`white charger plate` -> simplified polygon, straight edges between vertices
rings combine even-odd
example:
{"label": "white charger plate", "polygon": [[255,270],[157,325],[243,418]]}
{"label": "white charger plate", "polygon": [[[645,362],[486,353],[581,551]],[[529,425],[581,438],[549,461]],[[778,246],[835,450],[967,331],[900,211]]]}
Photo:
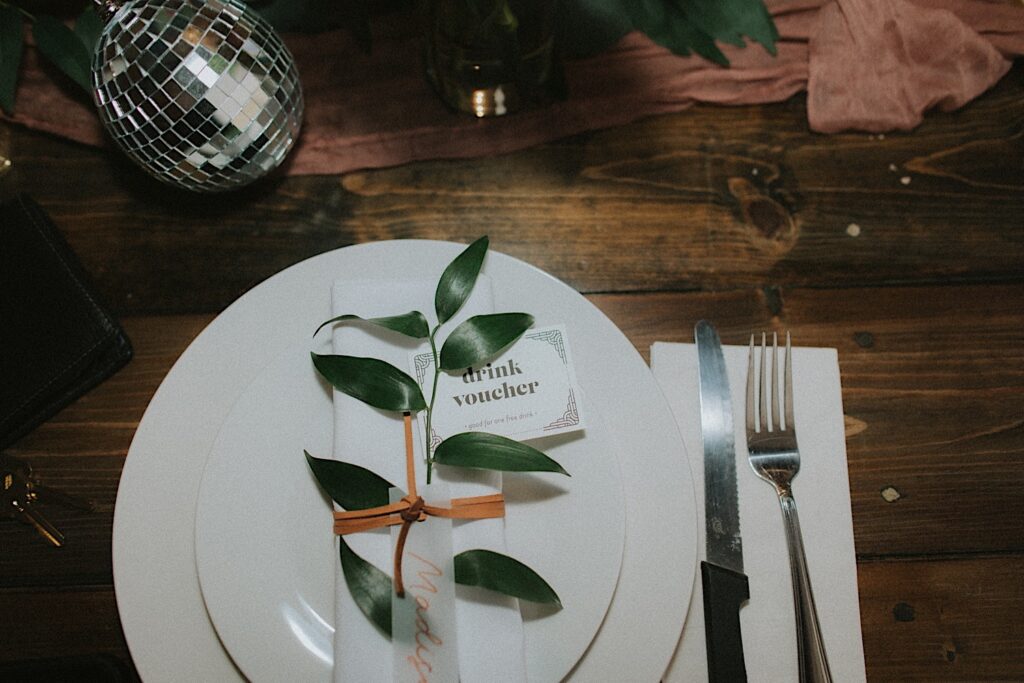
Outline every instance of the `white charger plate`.
{"label": "white charger plate", "polygon": [[[145,680],[239,680],[241,676],[223,647],[205,609],[195,564],[194,524],[197,498],[205,463],[219,431],[235,402],[262,370],[289,348],[308,342],[309,331],[330,315],[328,299],[309,293],[327,291],[336,277],[434,278],[464,245],[424,241],[375,242],[328,252],[288,268],[247,293],[216,318],[187,349],[159,387],[136,433],[121,479],[115,513],[113,551],[115,588],[124,632],[138,670]],[[484,267],[494,282],[496,308],[515,306],[533,312],[539,326],[564,322],[579,332],[572,338],[577,366],[599,369],[578,378],[590,405],[609,419],[608,434],[619,459],[626,512],[625,543],[617,588],[599,632],[568,678],[582,680],[658,680],[672,656],[686,615],[696,562],[696,515],[693,484],[678,429],[655,380],[628,340],[602,313],[571,288],[534,267],[493,251]]]}
{"label": "white charger plate", "polygon": [[[303,447],[325,458],[330,453],[333,418],[331,395],[312,367],[308,344],[290,349],[269,365],[240,397],[225,422],[212,449],[201,484],[196,514],[196,559],[203,596],[218,635],[238,667],[250,681],[331,681],[334,666],[333,645],[337,548],[332,531],[331,504],[320,491],[302,455]],[[600,627],[615,588],[621,564],[625,518],[617,458],[601,418],[593,413],[588,432],[551,438],[537,445],[571,472],[571,479],[550,475],[506,474],[506,529],[510,555],[530,565],[555,587],[565,608],[555,613],[526,606],[525,635],[529,681],[560,681],[575,665]],[[597,523],[588,512],[603,509]],[[391,660],[381,663],[386,672]]]}

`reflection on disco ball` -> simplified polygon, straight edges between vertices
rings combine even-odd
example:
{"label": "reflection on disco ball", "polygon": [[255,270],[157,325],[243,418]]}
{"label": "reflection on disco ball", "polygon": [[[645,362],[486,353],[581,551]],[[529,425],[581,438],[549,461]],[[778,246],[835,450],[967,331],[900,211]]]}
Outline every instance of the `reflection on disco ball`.
{"label": "reflection on disco ball", "polygon": [[118,9],[105,26],[92,63],[93,96],[103,124],[124,152],[152,175],[165,182],[196,191],[211,192],[241,187],[270,172],[282,162],[298,136],[303,112],[303,98],[292,56],[266,21],[238,0],[131,0]]}

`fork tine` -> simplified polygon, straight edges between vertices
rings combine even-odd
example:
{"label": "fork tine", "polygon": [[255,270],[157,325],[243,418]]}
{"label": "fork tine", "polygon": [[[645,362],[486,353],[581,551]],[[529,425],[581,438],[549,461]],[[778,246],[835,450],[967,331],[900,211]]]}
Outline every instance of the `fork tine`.
{"label": "fork tine", "polygon": [[771,426],[768,420],[766,397],[765,389],[766,377],[765,360],[766,362],[766,334],[762,333],[760,368],[760,381],[758,390],[759,398],[759,431],[770,431]]}
{"label": "fork tine", "polygon": [[747,432],[758,432],[755,412],[754,395],[754,335],[752,334],[750,338],[748,358],[748,368],[746,380],[746,426]]}
{"label": "fork tine", "polygon": [[773,333],[773,351],[771,369],[771,423],[773,432],[782,429],[779,398],[779,371],[778,354],[777,333]]}
{"label": "fork tine", "polygon": [[792,359],[791,338],[789,331],[786,332],[786,348],[785,387],[785,429],[790,430],[795,428],[793,405]]}

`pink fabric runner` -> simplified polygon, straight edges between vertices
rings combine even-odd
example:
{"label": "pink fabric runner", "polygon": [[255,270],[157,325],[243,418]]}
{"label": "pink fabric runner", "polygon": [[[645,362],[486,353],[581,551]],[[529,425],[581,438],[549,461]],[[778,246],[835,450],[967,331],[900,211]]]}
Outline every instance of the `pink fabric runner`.
{"label": "pink fabric runner", "polygon": [[[497,119],[479,120],[447,111],[423,78],[418,41],[407,27],[384,27],[369,57],[358,50],[345,32],[284,36],[296,59],[306,98],[305,130],[282,170],[287,174],[332,174],[435,158],[466,158],[508,152],[584,131],[619,125],[654,114],[678,111],[697,101],[733,105],[780,101],[806,89],[809,127],[827,133],[853,129],[875,132],[913,129],[928,109],[955,110],[989,88],[1009,70],[1011,57],[1024,54],[1024,7],[991,0],[767,0],[781,35],[776,58],[756,44],[744,49],[722,47],[733,65],[726,70],[696,57],[677,57],[638,34],[630,34],[604,54],[565,63],[570,96],[565,102]],[[27,52],[13,121],[90,145],[110,144],[86,96],[60,84],[61,76],[40,63],[32,48]]]}

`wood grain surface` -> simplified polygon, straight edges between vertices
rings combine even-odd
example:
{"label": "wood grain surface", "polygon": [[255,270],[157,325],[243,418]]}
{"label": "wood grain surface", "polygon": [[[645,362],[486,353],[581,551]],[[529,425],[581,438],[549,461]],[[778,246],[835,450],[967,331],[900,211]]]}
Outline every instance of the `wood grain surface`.
{"label": "wood grain surface", "polygon": [[232,195],[197,197],[165,189],[142,175],[113,150],[93,150],[0,123],[0,153],[13,163],[0,180],[0,196],[28,192],[50,213],[94,279],[97,290],[122,319],[137,352],[130,365],[10,448],[12,454],[29,459],[45,482],[96,501],[95,513],[45,509],[69,538],[66,548],[53,549],[16,522],[0,521],[0,662],[106,652],[130,661],[116,612],[110,561],[112,514],[123,460],[148,401],[177,357],[213,316],[253,285],[299,260],[340,246],[380,239],[423,238],[463,241],[488,232],[494,249],[525,259],[582,291],[623,330],[646,360],[652,341],[691,341],[694,320],[710,318],[726,343],[745,343],[751,330],[791,330],[796,343],[839,349],[867,670],[871,680],[1024,680],[1024,583],[1024,410],[1024,65],[1018,64],[995,89],[959,112],[931,115],[911,134],[818,136],[807,131],[803,98],[775,105],[729,108],[705,107],[560,141],[516,154],[456,162],[430,162],[342,176],[276,178]]}

